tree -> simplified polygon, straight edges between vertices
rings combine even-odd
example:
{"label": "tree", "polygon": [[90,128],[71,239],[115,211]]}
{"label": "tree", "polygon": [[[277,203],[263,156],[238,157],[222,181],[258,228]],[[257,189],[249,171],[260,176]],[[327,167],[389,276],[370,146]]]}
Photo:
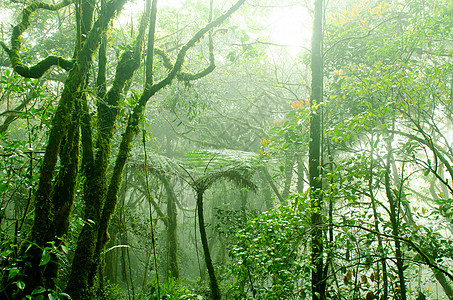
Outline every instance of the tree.
{"label": "tree", "polygon": [[321,300],[327,299],[325,293],[327,269],[324,264],[323,229],[322,227],[323,223],[323,197],[321,175],[321,130],[322,114],[321,107],[323,100],[323,28],[322,24],[323,6],[323,0],[316,0],[314,8],[313,33],[312,37],[311,62],[312,77],[310,103],[311,110],[310,119],[309,161],[308,163],[310,190],[311,214],[311,223],[313,227],[311,235],[312,259],[313,270],[312,273],[312,300],[320,299]]}
{"label": "tree", "polygon": [[[14,70],[22,76],[29,78],[39,78],[54,65],[69,71],[53,120],[41,169],[39,187],[36,193],[34,225],[29,239],[33,244],[23,243],[21,252],[24,259],[22,280],[25,284],[25,290],[18,293],[17,297],[28,294],[37,286],[51,287],[54,274],[47,274],[48,254],[45,250],[52,241],[57,243],[66,230],[56,233],[62,228],[67,228],[76,185],[76,177],[78,173],[79,149],[79,128],[81,129],[82,161],[82,169],[84,174],[85,224],[80,234],[72,265],[72,270],[66,290],[75,299],[84,299],[90,295],[89,289],[93,282],[99,260],[95,259],[102,250],[107,240],[106,230],[115,206],[124,166],[131,149],[132,140],[135,136],[148,100],[159,91],[170,84],[175,78],[187,82],[199,79],[207,75],[214,69],[213,42],[209,37],[210,51],[210,64],[206,69],[194,74],[183,72],[182,68],[187,52],[211,30],[223,22],[243,4],[243,0],[238,1],[225,13],[201,29],[180,48],[174,64],[164,52],[155,51],[155,26],[157,7],[157,1],[147,1],[146,10],[132,51],[124,51],[117,66],[115,78],[109,90],[104,94],[101,87],[106,86],[104,74],[106,60],[101,53],[97,84],[101,101],[97,101],[98,119],[96,128],[91,120],[89,98],[86,92],[89,81],[88,74],[92,67],[92,58],[99,47],[104,33],[115,15],[120,11],[126,0],[113,0],[100,3],[100,9],[97,15],[94,10],[97,2],[93,0],[75,2],[77,31],[73,60],[66,60],[58,56],[49,56],[30,68],[20,58],[21,36],[29,28],[31,15],[39,9],[58,10],[74,2],[68,0],[52,5],[41,2],[34,2],[23,9],[21,22],[13,29],[10,48],[2,42],[2,46],[8,54]],[[148,43],[145,85],[132,110],[115,162],[112,176],[108,182],[107,171],[110,163],[112,137],[119,114],[118,104],[126,82],[133,77],[140,64],[148,20],[151,20],[148,32]],[[168,73],[159,81],[153,82],[153,58],[155,54],[160,55],[168,69]],[[57,162],[61,165],[58,173],[55,177]]]}

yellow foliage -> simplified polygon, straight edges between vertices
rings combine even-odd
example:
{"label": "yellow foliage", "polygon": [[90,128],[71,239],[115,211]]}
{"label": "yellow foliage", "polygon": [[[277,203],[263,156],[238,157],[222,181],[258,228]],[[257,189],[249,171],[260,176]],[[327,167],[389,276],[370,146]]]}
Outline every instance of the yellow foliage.
{"label": "yellow foliage", "polygon": [[270,140],[264,139],[263,138],[260,142],[260,144],[262,147],[266,147],[270,142]]}
{"label": "yellow foliage", "polygon": [[[300,109],[304,107],[304,101],[300,100],[301,101],[294,101],[290,103],[291,107],[295,108],[299,108]],[[283,121],[282,124],[283,126]]]}

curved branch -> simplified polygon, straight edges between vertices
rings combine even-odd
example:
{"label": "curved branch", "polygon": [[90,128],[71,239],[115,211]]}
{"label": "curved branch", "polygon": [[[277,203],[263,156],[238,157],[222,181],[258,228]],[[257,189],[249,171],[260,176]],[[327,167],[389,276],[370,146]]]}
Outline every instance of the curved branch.
{"label": "curved branch", "polygon": [[448,277],[453,282],[453,274],[443,269],[433,262],[431,260],[428,255],[423,252],[418,245],[417,245],[412,241],[410,239],[399,236],[395,236],[391,234],[387,234],[376,231],[372,229],[367,228],[363,226],[350,224],[346,225],[334,224],[333,224],[327,226],[331,226],[340,228],[342,227],[357,228],[383,237],[395,239],[400,241],[404,243],[410,247],[421,256],[425,264],[434,269],[442,273]]}
{"label": "curved branch", "polygon": [[323,54],[323,57],[326,58],[330,51],[335,48],[338,44],[352,40],[364,39],[370,37],[375,30],[381,26],[387,23],[396,19],[400,19],[401,16],[396,16],[382,21],[372,28],[368,30],[366,34],[359,36],[346,37],[337,41],[332,45],[328,48],[326,50]]}
{"label": "curved branch", "polygon": [[[208,44],[209,50],[209,64],[206,68],[201,71],[197,73],[183,72],[179,72],[175,77],[180,81],[187,82],[197,80],[204,77],[210,73],[215,69],[215,62],[213,48],[212,34],[209,34],[209,40]],[[156,54],[160,56],[163,64],[166,69],[172,70],[174,66],[169,56],[164,50],[159,48],[155,48],[154,50]]]}
{"label": "curved branch", "polygon": [[49,56],[31,67],[26,66],[22,61],[19,54],[21,46],[21,36],[25,30],[27,30],[30,25],[30,19],[33,13],[39,9],[54,11],[58,10],[74,2],[71,0],[63,0],[60,2],[54,5],[43,2],[34,2],[22,10],[21,22],[13,28],[11,39],[11,50],[4,42],[0,42],[0,44],[7,54],[15,71],[22,76],[28,78],[39,78],[53,66],[58,66],[67,71],[71,69],[74,63],[59,56]]}
{"label": "curved branch", "polygon": [[[453,178],[453,168],[447,159],[444,155],[450,155],[446,151],[432,141],[433,140],[427,141],[426,139],[427,135],[421,132],[425,137],[426,138],[422,138],[412,134],[396,130],[391,130],[389,132],[401,135],[416,141],[422,144],[427,146],[439,160],[443,163],[451,177]],[[434,176],[435,175],[437,174],[433,172]],[[436,177],[440,179],[437,175]]]}

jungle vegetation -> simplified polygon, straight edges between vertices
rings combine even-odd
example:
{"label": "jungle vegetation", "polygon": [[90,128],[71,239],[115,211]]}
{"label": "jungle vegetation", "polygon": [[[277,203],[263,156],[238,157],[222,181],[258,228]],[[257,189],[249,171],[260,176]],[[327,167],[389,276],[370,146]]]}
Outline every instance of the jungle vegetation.
{"label": "jungle vegetation", "polygon": [[368,299],[453,299],[453,2],[449,0],[298,0],[12,0],[0,2],[0,299],[135,299]]}

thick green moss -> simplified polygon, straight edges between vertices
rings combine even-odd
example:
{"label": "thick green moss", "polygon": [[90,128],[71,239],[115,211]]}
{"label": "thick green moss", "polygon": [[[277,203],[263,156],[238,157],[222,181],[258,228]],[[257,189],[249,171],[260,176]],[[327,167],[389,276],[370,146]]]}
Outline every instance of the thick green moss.
{"label": "thick green moss", "polygon": [[22,76],[28,78],[39,78],[53,66],[58,66],[68,71],[72,68],[73,62],[58,56],[49,56],[44,59],[32,67],[29,67],[22,63],[19,52],[21,47],[21,36],[30,25],[30,19],[34,12],[40,9],[56,11],[72,3],[72,0],[64,0],[59,3],[52,5],[47,3],[36,1],[27,6],[22,12],[21,22],[13,28],[11,39],[11,49],[7,47],[5,43],[0,42],[0,44],[7,53],[9,57],[11,64],[16,72]]}

